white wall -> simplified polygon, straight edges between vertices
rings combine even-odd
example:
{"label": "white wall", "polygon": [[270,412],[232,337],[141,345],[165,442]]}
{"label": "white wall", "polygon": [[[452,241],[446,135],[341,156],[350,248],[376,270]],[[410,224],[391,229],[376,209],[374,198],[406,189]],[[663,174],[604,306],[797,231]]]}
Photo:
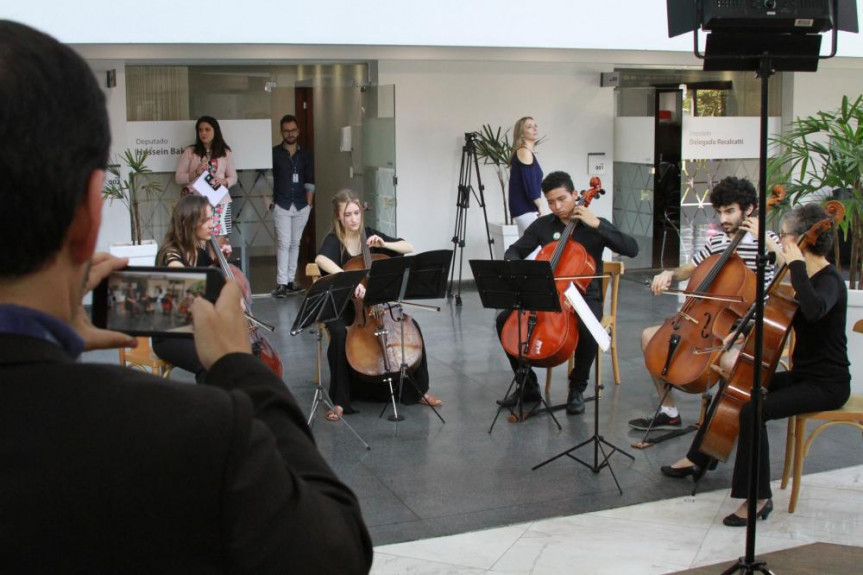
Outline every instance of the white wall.
{"label": "white wall", "polygon": [[[570,173],[578,190],[588,187],[587,152],[605,152],[607,171],[602,180],[609,193],[591,205],[595,212],[610,219],[612,211],[611,191],[613,152],[613,89],[599,87],[600,73],[611,69],[603,65],[564,63],[456,61],[389,61],[379,63],[379,83],[396,85],[396,101],[398,196],[398,232],[413,243],[417,251],[452,248],[461,153],[465,132],[479,130],[482,124],[500,125],[511,131],[513,123],[521,116],[530,115],[536,119],[540,132],[547,139],[538,148],[538,157],[544,173],[562,169]],[[472,197],[466,220],[465,277],[471,277],[467,259],[489,257],[481,209]],[[489,221],[501,221],[503,217],[501,191],[491,166],[481,168]]]}
{"label": "white wall", "polygon": [[[110,123],[112,140],[111,145],[111,158],[118,158],[126,147],[126,93],[125,62],[116,60],[89,60],[88,62],[105,94]],[[102,221],[97,247],[98,251],[107,251],[109,243],[129,242],[131,239],[130,222],[127,208],[119,201],[114,201],[110,204],[106,200],[103,206]],[[111,69],[116,71],[116,86],[112,88],[106,87],[106,72]]]}

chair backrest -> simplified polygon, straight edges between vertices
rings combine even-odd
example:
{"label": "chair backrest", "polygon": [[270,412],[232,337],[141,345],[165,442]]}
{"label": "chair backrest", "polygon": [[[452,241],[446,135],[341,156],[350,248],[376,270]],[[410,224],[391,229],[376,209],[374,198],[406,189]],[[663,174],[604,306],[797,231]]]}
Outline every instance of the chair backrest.
{"label": "chair backrest", "polygon": [[609,284],[611,286],[610,315],[617,316],[618,297],[620,278],[624,273],[625,267],[624,262],[620,261],[603,261],[602,295],[603,305],[607,301]]}
{"label": "chair backrest", "polygon": [[318,265],[315,263],[308,263],[305,268],[305,272],[306,276],[310,278],[313,283],[318,280],[321,276],[321,272]]}

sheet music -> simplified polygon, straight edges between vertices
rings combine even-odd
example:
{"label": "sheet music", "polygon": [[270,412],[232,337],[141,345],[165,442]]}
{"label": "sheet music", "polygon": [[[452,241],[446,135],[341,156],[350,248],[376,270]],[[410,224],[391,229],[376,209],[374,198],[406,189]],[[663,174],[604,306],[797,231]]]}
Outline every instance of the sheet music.
{"label": "sheet music", "polygon": [[601,324],[595,316],[579,291],[571,281],[564,294],[573,307],[580,320],[587,326],[589,331],[603,351],[607,351],[610,346],[610,337],[606,330],[602,328]]}
{"label": "sheet music", "polygon": [[229,192],[228,188],[223,185],[218,186],[214,188],[212,181],[213,177],[209,172],[206,171],[194,182],[193,187],[198,193],[207,198],[211,205],[214,207],[219,204],[224,197]]}

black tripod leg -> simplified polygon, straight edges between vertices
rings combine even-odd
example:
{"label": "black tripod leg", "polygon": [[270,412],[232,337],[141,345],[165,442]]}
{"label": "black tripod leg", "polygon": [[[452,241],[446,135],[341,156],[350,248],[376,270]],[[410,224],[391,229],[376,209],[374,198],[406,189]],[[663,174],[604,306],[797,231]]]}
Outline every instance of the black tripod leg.
{"label": "black tripod leg", "polygon": [[426,401],[425,405],[431,408],[434,413],[443,424],[446,423],[444,419],[433,405],[426,400],[423,393],[414,380],[407,372],[407,367],[403,364],[401,368],[399,385],[400,395],[400,399],[404,383],[405,380],[409,381],[412,386],[420,398],[420,401]]}
{"label": "black tripod leg", "polygon": [[[519,374],[516,373],[509,386],[504,397],[504,402],[508,396],[509,398],[514,386],[515,388],[515,393],[520,396],[523,385],[520,380]],[[489,435],[491,433],[496,422],[502,410],[507,408],[503,405],[499,405],[492,423],[488,431]],[[509,408],[511,413],[513,409]]]}

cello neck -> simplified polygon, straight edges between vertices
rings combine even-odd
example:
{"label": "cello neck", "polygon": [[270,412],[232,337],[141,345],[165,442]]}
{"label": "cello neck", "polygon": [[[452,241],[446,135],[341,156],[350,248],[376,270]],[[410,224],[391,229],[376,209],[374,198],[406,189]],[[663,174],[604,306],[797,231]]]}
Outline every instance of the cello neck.
{"label": "cello neck", "polygon": [[226,278],[231,279],[235,279],[232,271],[218,243],[216,236],[212,235],[209,237],[210,245],[215,253],[218,262],[222,271]]}
{"label": "cello neck", "polygon": [[[567,242],[572,236],[580,221],[573,218],[570,218],[560,238],[550,262],[553,271],[555,270],[565,248]],[[584,205],[584,200],[581,196],[576,202],[576,207]]]}
{"label": "cello neck", "polygon": [[365,226],[362,226],[360,230],[360,239],[361,251],[364,263],[364,267],[367,269],[370,269],[372,262],[372,255],[370,249],[367,244],[367,236]]}

